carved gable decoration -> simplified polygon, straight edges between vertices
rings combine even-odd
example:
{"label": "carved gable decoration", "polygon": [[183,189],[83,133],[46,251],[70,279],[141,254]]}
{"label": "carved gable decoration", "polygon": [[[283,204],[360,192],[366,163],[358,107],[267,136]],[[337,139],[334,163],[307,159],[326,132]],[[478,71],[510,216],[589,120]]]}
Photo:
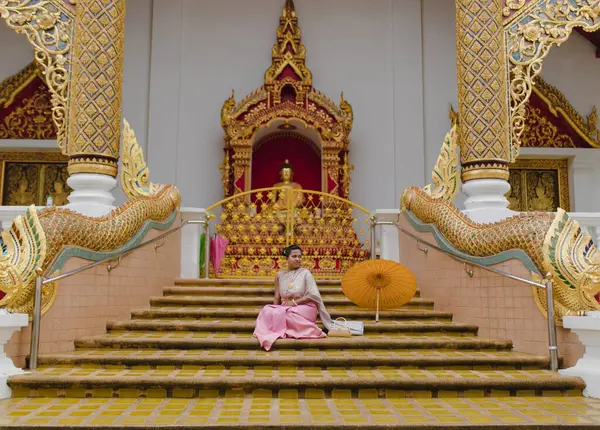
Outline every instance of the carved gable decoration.
{"label": "carved gable decoration", "polygon": [[52,119],[52,110],[51,95],[39,68],[36,63],[32,62],[21,71],[0,83],[0,139],[57,139],[56,127]]}
{"label": "carved gable decoration", "polygon": [[225,133],[225,146],[227,163],[222,166],[226,196],[246,189],[247,168],[250,164],[252,141],[257,130],[275,121],[298,120],[307,127],[317,131],[321,139],[324,165],[338,166],[349,144],[349,137],[353,123],[353,111],[351,105],[345,101],[342,94],[339,105],[312,86],[312,74],[306,65],[306,50],[301,40],[301,33],[293,0],[286,0],[276,34],[277,39],[272,49],[272,63],[265,72],[263,85],[237,103],[234,94],[224,102],[221,111],[221,124]]}
{"label": "carved gable decoration", "polygon": [[521,147],[584,148],[600,148],[600,138],[597,127],[597,115],[595,106],[589,116],[585,118],[578,113],[559,90],[537,76],[530,99],[526,105],[525,128],[522,138]]}

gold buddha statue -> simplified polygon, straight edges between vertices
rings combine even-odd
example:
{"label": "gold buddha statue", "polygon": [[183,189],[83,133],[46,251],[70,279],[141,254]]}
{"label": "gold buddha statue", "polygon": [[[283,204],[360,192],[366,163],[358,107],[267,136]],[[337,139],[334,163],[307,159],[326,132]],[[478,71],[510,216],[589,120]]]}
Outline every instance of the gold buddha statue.
{"label": "gold buddha statue", "polygon": [[27,206],[35,203],[35,196],[33,192],[29,191],[28,192],[29,184],[27,180],[24,176],[18,183],[18,188],[11,192],[9,200],[9,205]]}
{"label": "gold buddha statue", "polygon": [[293,169],[287,159],[286,159],[284,164],[280,171],[281,182],[275,184],[274,187],[279,188],[284,188],[283,190],[277,191],[277,195],[274,197],[277,199],[274,205],[274,209],[278,211],[283,211],[290,207],[296,209],[300,207],[304,201],[304,196],[302,192],[295,192],[303,189],[299,183],[293,182]]}
{"label": "gold buddha statue", "polygon": [[64,184],[59,181],[54,181],[54,192],[49,194],[51,194],[54,206],[62,206],[68,204],[68,193],[64,189]]}

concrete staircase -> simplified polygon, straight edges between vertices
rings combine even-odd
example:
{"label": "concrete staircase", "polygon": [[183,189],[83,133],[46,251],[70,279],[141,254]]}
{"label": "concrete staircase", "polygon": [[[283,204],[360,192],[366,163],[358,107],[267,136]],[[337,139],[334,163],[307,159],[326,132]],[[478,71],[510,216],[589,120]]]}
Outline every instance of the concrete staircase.
{"label": "concrete staircase", "polygon": [[477,336],[477,327],[453,322],[451,313],[433,311],[434,302],[418,295],[401,309],[382,312],[380,324],[373,323],[373,312],[358,308],[343,296],[339,282],[319,282],[323,297],[333,317],[341,316],[365,321],[365,336],[348,339],[334,338],[311,340],[280,339],[271,352],[261,351],[252,335],[255,319],[262,306],[272,302],[272,286],[256,281],[225,281],[179,280],[175,286],[165,287],[163,297],[150,297],[150,308],[132,311],[132,321],[110,321],[105,335],[76,339],[74,352],[40,356],[40,370],[32,374],[14,377],[9,381],[15,397],[133,398],[144,397],[186,398],[261,396],[271,398],[429,398],[517,396],[579,396],[583,387],[581,379],[560,377],[548,370],[549,358],[513,352],[511,341],[482,339]]}

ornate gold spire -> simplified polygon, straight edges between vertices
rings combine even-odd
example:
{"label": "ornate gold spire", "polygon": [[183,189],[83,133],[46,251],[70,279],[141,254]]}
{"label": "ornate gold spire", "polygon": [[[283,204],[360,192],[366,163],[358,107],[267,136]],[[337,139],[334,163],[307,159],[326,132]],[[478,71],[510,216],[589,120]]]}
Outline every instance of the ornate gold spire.
{"label": "ornate gold spire", "polygon": [[306,54],[306,50],[301,40],[301,31],[298,25],[298,19],[294,5],[293,0],[286,0],[280,20],[279,26],[277,30],[277,40],[272,49],[272,64],[265,73],[265,85],[268,90],[272,90],[277,84],[286,83],[294,83],[297,92],[306,94],[310,89],[312,85],[312,72],[305,66]]}

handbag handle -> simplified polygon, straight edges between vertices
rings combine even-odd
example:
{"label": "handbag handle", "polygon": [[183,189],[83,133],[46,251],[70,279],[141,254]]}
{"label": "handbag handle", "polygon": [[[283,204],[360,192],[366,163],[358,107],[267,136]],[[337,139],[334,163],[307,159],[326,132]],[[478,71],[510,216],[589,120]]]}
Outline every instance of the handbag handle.
{"label": "handbag handle", "polygon": [[[334,320],[334,325],[337,325],[341,327],[346,327],[347,325],[347,320],[343,317],[339,317]],[[343,321],[344,324],[343,325],[338,323],[338,319],[339,320]]]}

